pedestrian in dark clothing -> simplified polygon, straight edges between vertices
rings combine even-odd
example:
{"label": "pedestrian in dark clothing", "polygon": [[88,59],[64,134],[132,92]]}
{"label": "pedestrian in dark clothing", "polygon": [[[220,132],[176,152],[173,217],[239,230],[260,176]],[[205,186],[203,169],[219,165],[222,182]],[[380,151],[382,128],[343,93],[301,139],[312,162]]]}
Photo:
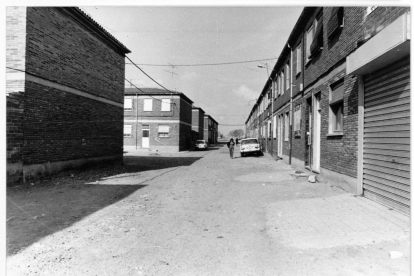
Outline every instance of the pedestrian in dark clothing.
{"label": "pedestrian in dark clothing", "polygon": [[230,152],[230,158],[233,159],[233,155],[235,143],[234,142],[232,137],[229,142],[227,144],[228,147]]}
{"label": "pedestrian in dark clothing", "polygon": [[236,138],[236,145],[238,145],[239,140],[240,139]]}

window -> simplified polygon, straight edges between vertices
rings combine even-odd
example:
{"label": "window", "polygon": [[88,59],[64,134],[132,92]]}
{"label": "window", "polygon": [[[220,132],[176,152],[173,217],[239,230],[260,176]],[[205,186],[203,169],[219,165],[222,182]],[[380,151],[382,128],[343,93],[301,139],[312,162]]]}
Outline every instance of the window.
{"label": "window", "polygon": [[127,137],[132,137],[132,125],[124,125],[124,135],[122,136]]}
{"label": "window", "polygon": [[273,138],[276,138],[276,134],[277,130],[276,132],[277,120],[277,116],[274,116],[273,119]]}
{"label": "window", "polygon": [[288,111],[285,115],[285,124],[284,129],[285,131],[284,135],[284,139],[285,141],[289,141],[289,129],[290,131],[289,124],[289,113]]}
{"label": "window", "polygon": [[266,137],[271,138],[272,134],[272,122],[270,119],[268,122],[268,136]]}
{"label": "window", "polygon": [[278,92],[277,87],[277,83],[276,79],[277,79],[275,76],[275,80],[273,82],[274,96],[274,98],[277,98]]}
{"label": "window", "polygon": [[286,64],[286,89],[289,89],[290,85],[290,68],[289,64]]}
{"label": "window", "polygon": [[283,70],[281,73],[281,95],[285,94],[284,93],[285,87],[284,82],[285,76]]}
{"label": "window", "polygon": [[161,111],[171,111],[171,99],[162,99],[162,102]]}
{"label": "window", "polygon": [[311,54],[310,47],[312,43],[313,39],[313,26],[314,28],[313,24],[308,30],[306,34],[306,63],[308,63],[311,59]]}
{"label": "window", "polygon": [[302,54],[301,43],[299,43],[298,47],[297,45],[296,54],[296,74],[299,74],[301,71],[302,64],[301,62],[302,58]]}
{"label": "window", "polygon": [[312,55],[316,55],[322,48],[323,50],[323,30],[322,13],[319,13],[315,20],[314,25],[313,41],[312,42],[310,46],[310,54]]}
{"label": "window", "polygon": [[144,99],[144,111],[152,111],[152,99]]}
{"label": "window", "polygon": [[167,125],[159,125],[158,130],[158,137],[169,137],[169,128],[171,128]]}
{"label": "window", "polygon": [[342,7],[333,7],[331,11],[331,15],[327,24],[327,34],[328,38],[330,38],[334,36],[337,32],[339,30],[344,26],[344,8]]}
{"label": "window", "polygon": [[295,137],[300,136],[301,122],[301,106],[300,104],[295,107],[294,116],[293,128],[294,134]]}
{"label": "window", "polygon": [[278,79],[278,95],[282,94],[281,93],[281,78],[279,74]]}
{"label": "window", "polygon": [[330,112],[329,117],[329,134],[334,135],[343,135],[343,109],[344,87],[344,83],[342,79],[341,81],[337,82],[330,86],[329,105]]}
{"label": "window", "polygon": [[125,98],[124,101],[124,110],[127,111],[132,110],[132,98]]}

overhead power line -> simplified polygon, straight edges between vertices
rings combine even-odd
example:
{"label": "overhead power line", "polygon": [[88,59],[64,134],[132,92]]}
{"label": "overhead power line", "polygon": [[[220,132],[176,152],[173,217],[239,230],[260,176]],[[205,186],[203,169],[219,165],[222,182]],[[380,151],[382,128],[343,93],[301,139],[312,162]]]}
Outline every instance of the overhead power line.
{"label": "overhead power line", "polygon": [[[279,58],[270,58],[266,59],[260,59],[256,60],[240,61],[231,62],[217,63],[212,63],[192,64],[135,64],[133,65],[150,66],[174,66],[178,67],[201,66],[209,66],[224,65],[239,64],[246,63],[250,63],[264,61],[276,60]],[[130,63],[125,63],[128,64]]]}
{"label": "overhead power line", "polygon": [[[156,81],[144,71],[136,64],[127,56],[125,55],[126,58],[136,67],[144,74],[153,81],[161,87],[170,92],[173,94],[177,94],[177,92],[175,92],[171,91],[160,84]],[[171,66],[170,64],[169,66]]]}

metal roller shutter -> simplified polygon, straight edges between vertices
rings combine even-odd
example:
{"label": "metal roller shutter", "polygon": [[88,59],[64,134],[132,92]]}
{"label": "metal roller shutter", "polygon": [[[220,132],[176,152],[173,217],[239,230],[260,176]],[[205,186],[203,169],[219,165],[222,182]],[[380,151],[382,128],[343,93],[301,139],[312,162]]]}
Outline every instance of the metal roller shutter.
{"label": "metal roller shutter", "polygon": [[364,196],[409,214],[410,202],[410,71],[409,58],[385,68],[365,77],[364,139],[363,168],[363,182]]}

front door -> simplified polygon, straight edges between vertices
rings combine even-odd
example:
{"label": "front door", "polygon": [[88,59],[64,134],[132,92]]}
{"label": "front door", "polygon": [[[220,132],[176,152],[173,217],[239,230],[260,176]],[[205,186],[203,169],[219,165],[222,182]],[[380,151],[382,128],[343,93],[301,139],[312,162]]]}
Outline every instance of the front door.
{"label": "front door", "polygon": [[149,148],[149,128],[144,128],[146,129],[142,129],[142,148]]}
{"label": "front door", "polygon": [[311,167],[313,171],[319,172],[320,168],[320,142],[321,134],[320,136],[321,130],[321,105],[320,107],[321,94],[319,93],[314,96],[314,107],[313,109],[314,113],[313,117],[312,140],[312,165]]}

